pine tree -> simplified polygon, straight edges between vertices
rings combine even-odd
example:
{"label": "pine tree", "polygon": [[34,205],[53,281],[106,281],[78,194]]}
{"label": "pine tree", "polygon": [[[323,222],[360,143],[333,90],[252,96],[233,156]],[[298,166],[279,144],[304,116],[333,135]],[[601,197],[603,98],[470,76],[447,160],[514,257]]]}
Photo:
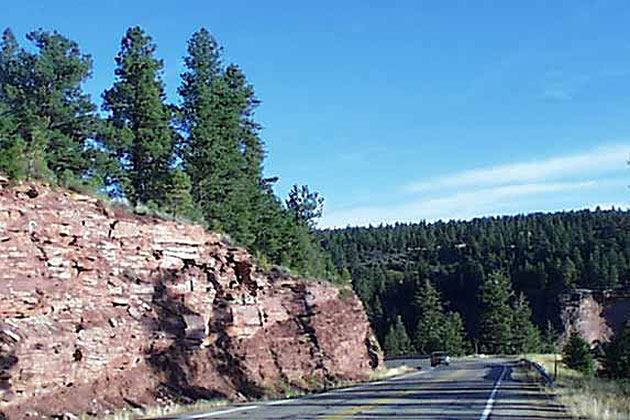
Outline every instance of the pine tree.
{"label": "pine tree", "polygon": [[415,296],[413,303],[417,314],[415,342],[418,351],[425,354],[440,350],[444,350],[444,336],[446,320],[443,311],[441,300],[439,293],[432,285],[429,280],[425,280],[423,286]]}
{"label": "pine tree", "polygon": [[520,292],[515,301],[513,309],[511,330],[512,334],[513,351],[517,353],[532,353],[540,351],[541,343],[540,332],[531,321],[531,310],[525,296]]}
{"label": "pine tree", "polygon": [[563,262],[561,269],[562,279],[562,284],[566,289],[570,289],[574,288],[577,281],[578,274],[576,266],[574,262],[568,257],[566,257]]}
{"label": "pine tree", "polygon": [[626,323],[618,333],[614,337],[612,341],[605,346],[605,366],[608,373],[617,378],[630,378],[630,324]]}
{"label": "pine tree", "polygon": [[[21,138],[15,134],[17,127],[17,121],[11,115],[9,108],[4,103],[0,102],[0,172],[8,176],[12,179],[22,179],[28,175],[28,166],[25,157],[25,144]],[[3,83],[0,80],[0,85]]]}
{"label": "pine tree", "polygon": [[23,141],[17,133],[17,121],[10,106],[11,102],[10,100],[14,93],[12,91],[15,87],[11,85],[12,78],[11,73],[15,64],[17,51],[19,47],[15,38],[11,30],[7,29],[3,32],[2,42],[0,45],[0,171],[12,178],[24,178],[27,174],[27,166],[24,158],[25,150],[25,145]]}
{"label": "pine tree", "polygon": [[182,216],[190,218],[195,218],[195,209],[191,194],[191,183],[190,178],[180,167],[173,170],[172,175],[169,180],[169,184],[166,190],[164,200],[164,209],[174,216]]}
{"label": "pine tree", "polygon": [[289,193],[286,203],[287,208],[292,215],[296,224],[306,226],[310,228],[314,228],[316,224],[316,220],[321,216],[323,211],[324,199],[316,192],[311,192],[306,184],[299,187],[294,184]]}
{"label": "pine tree", "polygon": [[155,57],[156,46],[150,37],[139,26],[128,29],[122,40],[121,49],[116,58],[116,80],[112,88],[104,92],[104,110],[110,113],[107,130],[102,133],[104,141],[117,158],[123,170],[115,175],[116,181],[133,204],[142,203],[151,203],[158,206],[164,205],[166,190],[173,172],[171,166],[174,154],[175,132],[172,126],[173,113],[165,101],[164,85],[160,74],[163,68],[163,62]]}
{"label": "pine tree", "polygon": [[413,346],[403,323],[400,314],[391,325],[384,339],[384,349],[387,355],[393,356],[409,354],[412,350]]}
{"label": "pine tree", "polygon": [[238,66],[230,65],[226,68],[224,77],[231,92],[233,112],[238,115],[238,124],[234,129],[234,142],[240,154],[239,161],[241,165],[239,178],[234,180],[234,192],[228,199],[228,205],[234,209],[236,218],[227,226],[244,245],[257,248],[256,244],[261,226],[259,216],[262,205],[262,176],[264,152],[262,142],[259,136],[260,126],[253,118],[253,113],[259,102],[256,96],[252,85],[248,83],[244,74]]}
{"label": "pine tree", "polygon": [[513,352],[512,343],[512,311],[510,303],[513,293],[509,278],[504,274],[500,272],[494,272],[485,280],[481,287],[479,298],[481,306],[480,327],[480,338],[484,351],[494,354],[510,354]]}
{"label": "pine tree", "polygon": [[548,320],[545,328],[542,335],[541,342],[541,348],[544,353],[557,353],[558,349],[559,335],[558,331],[555,329],[551,321]]}
{"label": "pine tree", "polygon": [[448,354],[458,356],[465,354],[468,349],[467,341],[465,340],[466,334],[463,320],[459,313],[455,312],[449,312],[446,316],[446,321],[443,336],[443,348]]}
{"label": "pine tree", "polygon": [[25,172],[31,176],[59,181],[63,183],[96,181],[96,158],[100,151],[93,141],[98,124],[95,106],[81,88],[91,73],[92,61],[90,56],[82,53],[77,44],[56,32],[36,31],[27,34],[27,40],[34,44],[37,52],[30,52],[20,48],[11,30],[4,31],[0,54],[0,103],[3,110],[0,116],[0,147],[3,152],[3,162],[15,158],[13,172],[17,175]]}
{"label": "pine tree", "polygon": [[[181,108],[181,123],[186,136],[183,148],[186,170],[191,176],[194,200],[199,206],[210,228],[230,233],[243,245],[252,245],[255,236],[252,231],[252,203],[262,206],[262,187],[261,177],[262,147],[258,144],[254,147],[252,138],[257,136],[258,127],[251,119],[251,113],[258,102],[244,76],[236,66],[230,66],[227,71],[223,69],[221,61],[221,49],[212,35],[204,28],[193,35],[188,44],[188,54],[185,58],[186,71],[182,75],[182,84],[178,90],[183,102]],[[255,157],[252,149],[257,146],[260,155]]]}
{"label": "pine tree", "polygon": [[575,332],[571,334],[569,339],[563,349],[563,361],[569,368],[577,370],[586,374],[592,374],[595,370],[595,361],[590,351],[590,347],[587,341],[582,338],[579,333]]}

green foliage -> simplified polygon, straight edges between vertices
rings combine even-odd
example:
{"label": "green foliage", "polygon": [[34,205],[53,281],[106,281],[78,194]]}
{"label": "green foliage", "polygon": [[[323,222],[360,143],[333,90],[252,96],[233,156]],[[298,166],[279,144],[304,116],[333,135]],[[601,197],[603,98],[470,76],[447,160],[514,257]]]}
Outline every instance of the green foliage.
{"label": "green foliage", "polygon": [[399,315],[391,326],[385,337],[383,345],[385,353],[388,355],[393,356],[409,354],[413,352],[413,346],[400,316]]}
{"label": "green foliage", "polygon": [[594,373],[595,369],[595,362],[590,350],[590,347],[587,341],[582,338],[577,332],[573,332],[564,347],[562,353],[564,362],[569,368],[574,369],[589,375]]}
{"label": "green foliage", "polygon": [[440,350],[444,350],[444,332],[446,320],[443,310],[441,299],[437,290],[436,290],[427,279],[423,286],[416,295],[414,299],[414,303],[418,314],[417,318],[415,340],[418,351],[425,354]]}
{"label": "green foliage", "polygon": [[536,353],[541,351],[541,339],[539,329],[531,322],[531,310],[524,294],[519,293],[513,305],[512,319],[512,323],[511,327],[512,335],[511,339],[512,343],[512,349],[514,353]]}
{"label": "green foliage", "polygon": [[189,176],[180,168],[175,168],[172,172],[168,185],[165,192],[163,208],[169,213],[174,216],[181,216],[192,219],[196,219],[195,208],[191,194],[191,181]]}
{"label": "green foliage", "polygon": [[481,286],[479,299],[481,307],[481,313],[480,338],[483,351],[492,354],[509,354],[513,353],[512,338],[513,313],[510,306],[510,302],[513,296],[513,291],[508,277],[504,274],[500,272],[493,272]]}
{"label": "green foliage", "polygon": [[[481,284],[487,280],[488,274],[498,270],[506,274],[517,293],[523,293],[530,306],[532,323],[544,331],[548,323],[555,330],[561,327],[559,295],[575,288],[601,289],[630,286],[630,231],[627,227],[628,211],[586,211],[580,211],[485,218],[463,221],[385,225],[376,227],[357,227],[317,232],[320,242],[330,254],[336,268],[350,272],[355,290],[364,303],[369,313],[379,313],[378,322],[373,324],[381,343],[396,315],[400,315],[411,332],[415,329],[417,315],[413,300],[421,280],[429,279],[448,304],[448,309],[461,314],[468,337],[481,344],[482,310],[477,299]],[[517,300],[513,298],[507,301],[513,310]]]}
{"label": "green foliage", "polygon": [[469,345],[465,338],[466,334],[464,323],[460,314],[456,312],[449,312],[446,316],[446,321],[444,330],[443,347],[446,352],[451,355],[460,356],[466,354],[469,350]]}
{"label": "green foliage", "polygon": [[605,367],[609,374],[617,378],[630,378],[630,324],[626,323],[620,331],[615,336],[612,341],[605,346]]}
{"label": "green foliage", "polygon": [[294,184],[286,201],[286,206],[289,212],[293,217],[297,225],[302,225],[314,228],[316,224],[316,220],[322,216],[324,200],[317,192],[311,192],[307,186],[302,184],[301,188]]}
{"label": "green foliage", "polygon": [[82,84],[91,75],[92,61],[91,56],[81,53],[77,44],[56,32],[34,31],[27,34],[27,40],[34,44],[35,53],[21,48],[9,28],[4,33],[0,50],[0,152],[3,156],[0,168],[11,176],[20,178],[26,176],[57,181],[71,173],[74,179],[84,181],[92,178],[97,170],[97,157],[100,153],[93,140],[98,123],[95,106],[82,89]]}
{"label": "green foliage", "polygon": [[[259,191],[249,189],[243,145],[245,135],[243,116],[251,112],[256,102],[251,89],[242,74],[233,66],[228,73],[222,66],[220,61],[221,49],[207,30],[203,29],[193,35],[188,46],[188,55],[185,60],[187,70],[182,76],[183,83],[178,90],[183,100],[180,113],[182,129],[187,133],[182,147],[186,170],[191,175],[194,200],[199,206],[208,225],[213,229],[228,232],[244,245],[251,245],[253,241],[251,204],[259,201],[257,195]],[[251,182],[256,183],[259,173]]]}
{"label": "green foliage", "polygon": [[249,247],[270,264],[284,264],[299,273],[347,283],[351,277],[348,270],[338,270],[313,234],[316,218],[320,216],[323,199],[303,186],[300,195],[290,196],[287,206],[273,193],[273,179],[263,179],[264,146],[260,138],[261,126],[254,120],[254,112],[259,103],[253,87],[237,65],[222,66],[220,46],[207,30],[201,29],[190,39],[179,93],[183,101],[180,108],[166,103],[162,61],[155,57],[156,47],[151,37],[138,26],[126,30],[116,57],[115,82],[103,95],[106,120],[101,119],[90,99],[82,90],[82,83],[91,75],[92,57],[81,52],[77,44],[55,32],[37,31],[28,34],[27,39],[34,44],[34,52],[21,48],[10,30],[4,32],[0,46],[0,172],[14,179],[29,177],[46,180],[77,191],[105,192],[128,200],[138,214],[149,214],[202,221],[210,228],[230,235],[237,244]]}
{"label": "green foliage", "polygon": [[551,321],[548,321],[542,335],[541,340],[541,349],[543,353],[548,354],[555,354],[558,352],[558,348],[560,336],[559,332],[555,329]]}
{"label": "green foliage", "polygon": [[24,141],[20,138],[13,139],[0,137],[0,172],[7,175],[10,178],[19,180],[25,178],[28,174],[28,166],[24,157],[26,153],[25,149],[26,147]]}
{"label": "green foliage", "polygon": [[417,313],[415,343],[417,351],[423,354],[427,354],[436,351],[446,351],[450,354],[459,355],[463,353],[465,349],[465,332],[463,322],[461,316],[455,312],[451,312],[445,313],[439,291],[432,285],[430,281],[425,280],[423,285],[414,297],[414,306]]}
{"label": "green foliage", "polygon": [[[183,160],[183,166],[191,178],[193,200],[210,229],[228,232],[240,244],[250,247],[256,252],[264,255],[273,263],[288,266],[302,274],[339,280],[337,270],[310,231],[315,219],[321,212],[309,213],[308,223],[302,223],[295,218],[295,207],[284,207],[273,192],[272,185],[275,179],[262,179],[264,148],[259,136],[260,126],[253,118],[254,112],[259,103],[253,88],[237,65],[223,66],[221,48],[209,31],[201,29],[192,36],[188,44],[188,53],[185,59],[186,70],[182,75],[182,83],[178,90],[182,100],[178,115],[179,124],[184,135],[180,140],[177,148]],[[317,193],[308,193],[307,197],[315,196],[321,202]]]}
{"label": "green foliage", "polygon": [[170,108],[165,102],[164,86],[160,76],[163,65],[162,61],[154,57],[156,47],[151,38],[139,26],[128,29],[121,43],[121,49],[116,58],[116,80],[112,88],[105,91],[103,109],[109,113],[107,124],[101,131],[101,138],[117,160],[122,169],[108,174],[112,181],[118,183],[125,195],[133,204],[154,202],[164,206],[166,190],[170,180],[175,142],[175,131],[171,124],[173,115]]}

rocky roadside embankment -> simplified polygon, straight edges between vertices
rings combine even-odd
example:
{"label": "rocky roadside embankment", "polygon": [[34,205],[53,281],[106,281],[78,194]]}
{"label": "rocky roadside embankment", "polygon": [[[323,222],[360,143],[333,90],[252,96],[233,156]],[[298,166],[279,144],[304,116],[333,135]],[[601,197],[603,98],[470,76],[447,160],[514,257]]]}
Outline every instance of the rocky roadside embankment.
{"label": "rocky roadside embankment", "polygon": [[222,242],[219,236],[199,226],[136,216],[106,205],[92,197],[66,192],[35,184],[25,184],[15,188],[0,187],[0,417],[11,419],[45,418],[71,413],[100,414],[125,408],[220,397],[239,399],[258,396],[267,390],[288,386],[312,387],[332,379],[364,379],[382,359],[360,301],[351,293],[342,293],[335,287],[323,281],[307,281],[278,272],[264,273],[245,250]]}

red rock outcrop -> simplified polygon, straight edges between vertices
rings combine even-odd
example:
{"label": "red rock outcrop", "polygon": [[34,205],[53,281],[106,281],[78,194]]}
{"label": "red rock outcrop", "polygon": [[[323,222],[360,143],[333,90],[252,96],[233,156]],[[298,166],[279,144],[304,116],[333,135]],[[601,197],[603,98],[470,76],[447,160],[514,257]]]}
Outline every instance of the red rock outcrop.
{"label": "red rock outcrop", "polygon": [[150,406],[174,400],[220,397],[243,398],[259,395],[269,388],[286,385],[309,386],[335,379],[361,379],[382,360],[363,308],[356,296],[320,281],[307,281],[276,271],[264,273],[245,250],[223,243],[219,236],[199,226],[136,216],[106,205],[94,198],[30,184],[11,189],[0,189],[0,415],[9,419],[38,418],[65,413],[101,413],[126,407]]}
{"label": "red rock outcrop", "polygon": [[591,292],[582,290],[571,294],[567,294],[562,297],[562,305],[561,318],[563,323],[564,329],[562,340],[566,340],[574,332],[578,332],[588,343],[608,341],[612,335],[612,331],[604,316],[604,307],[595,298]]}
{"label": "red rock outcrop", "polygon": [[614,335],[620,331],[624,324],[630,321],[630,291],[626,289],[608,290],[598,290],[579,289],[561,296],[561,316],[564,326],[564,339],[571,333],[577,330],[589,343],[603,343],[609,341]]}

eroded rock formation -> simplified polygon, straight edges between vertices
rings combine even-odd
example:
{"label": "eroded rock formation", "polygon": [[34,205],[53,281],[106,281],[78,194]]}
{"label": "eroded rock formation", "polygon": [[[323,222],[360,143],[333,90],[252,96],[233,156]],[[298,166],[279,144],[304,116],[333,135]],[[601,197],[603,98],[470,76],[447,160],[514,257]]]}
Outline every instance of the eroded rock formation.
{"label": "eroded rock formation", "polygon": [[621,290],[611,291],[595,291],[584,289],[580,289],[561,296],[561,317],[564,327],[564,338],[574,331],[579,332],[582,337],[591,343],[603,343],[609,341],[615,333],[619,331],[624,324],[630,320],[630,292]]}
{"label": "eroded rock formation", "polygon": [[335,379],[358,379],[364,377],[380,362],[381,355],[369,327],[363,307],[355,295],[320,281],[307,281],[276,271],[264,274],[245,250],[221,242],[220,237],[198,226],[133,215],[104,205],[94,198],[30,184],[11,189],[0,188],[0,413],[11,419],[35,418],[63,413],[96,413],[123,408],[153,405],[171,401],[218,397],[243,398],[259,395],[267,389],[287,385],[310,387]]}

